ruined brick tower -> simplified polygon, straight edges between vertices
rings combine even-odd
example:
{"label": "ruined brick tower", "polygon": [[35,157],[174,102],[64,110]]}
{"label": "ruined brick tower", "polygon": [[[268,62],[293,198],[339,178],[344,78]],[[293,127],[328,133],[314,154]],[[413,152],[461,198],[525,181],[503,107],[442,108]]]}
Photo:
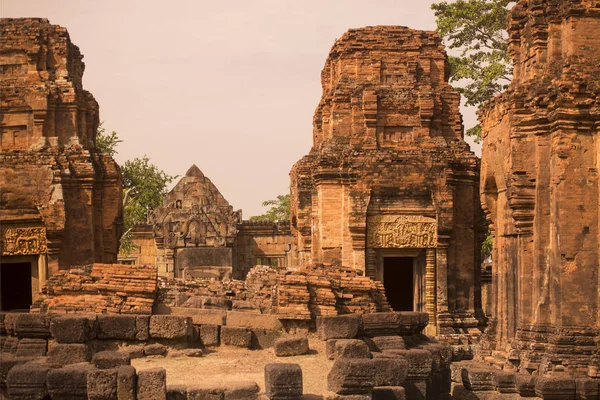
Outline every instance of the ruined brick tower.
{"label": "ruined brick tower", "polygon": [[432,333],[448,333],[478,325],[475,317],[481,312],[479,271],[483,216],[478,199],[479,187],[478,160],[463,140],[463,129],[459,112],[459,94],[447,83],[449,67],[444,49],[437,34],[402,27],[379,26],[349,30],[334,44],[321,75],[323,95],[314,117],[313,146],[309,154],[296,163],[291,172],[291,221],[301,264],[318,263],[349,266],[365,271],[367,276],[384,282],[388,299],[396,310],[428,311]]}
{"label": "ruined brick tower", "polygon": [[514,65],[514,78],[507,91],[487,104],[480,114],[484,140],[481,175],[482,203],[494,233],[493,276],[494,297],[492,325],[489,330],[492,349],[505,350],[511,343],[513,351],[510,359],[530,370],[562,363],[574,374],[586,373],[598,339],[599,264],[598,243],[599,202],[598,171],[600,112],[600,10],[594,2],[549,0],[543,1],[522,0],[511,10],[509,22],[509,49]]}
{"label": "ruined brick tower", "polygon": [[97,103],[89,92],[83,90],[82,83],[84,64],[78,47],[72,44],[66,29],[49,23],[46,19],[0,19],[0,34],[2,38],[0,53],[0,108],[0,237],[1,257],[0,261],[2,309],[29,307],[46,277],[61,269],[94,262],[115,262],[122,228],[121,179],[118,167],[111,157],[95,150],[95,138],[99,120]]}

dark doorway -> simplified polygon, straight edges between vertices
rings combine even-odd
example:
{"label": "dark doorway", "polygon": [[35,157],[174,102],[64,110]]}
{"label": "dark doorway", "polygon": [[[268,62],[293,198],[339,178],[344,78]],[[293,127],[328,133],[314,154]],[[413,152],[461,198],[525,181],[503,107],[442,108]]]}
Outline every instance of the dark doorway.
{"label": "dark doorway", "polygon": [[0,265],[0,289],[1,309],[4,311],[29,309],[32,303],[31,268],[31,263],[4,263]]}
{"label": "dark doorway", "polygon": [[384,267],[383,281],[387,298],[392,308],[396,311],[414,311],[414,294],[413,271],[413,266],[414,258],[410,257],[384,257],[383,267]]}

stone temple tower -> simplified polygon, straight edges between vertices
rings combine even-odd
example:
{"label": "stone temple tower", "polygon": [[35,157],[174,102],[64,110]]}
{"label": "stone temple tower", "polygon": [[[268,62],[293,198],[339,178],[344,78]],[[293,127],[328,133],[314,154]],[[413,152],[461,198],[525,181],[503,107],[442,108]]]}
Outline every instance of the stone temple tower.
{"label": "stone temple tower", "polygon": [[313,146],[309,153],[295,164],[291,172],[291,222],[301,263],[309,263],[341,265],[363,270],[367,276],[384,282],[388,299],[396,310],[428,311],[433,333],[451,333],[477,326],[481,309],[479,272],[483,217],[479,203],[479,161],[463,140],[463,128],[459,109],[459,94],[448,85],[449,64],[439,37],[433,32],[418,31],[403,27],[377,26],[347,31],[333,46],[321,75],[323,94],[314,116]]}
{"label": "stone temple tower", "polygon": [[482,203],[494,233],[493,276],[493,317],[489,332],[492,350],[512,349],[507,357],[526,370],[552,369],[552,365],[562,364],[574,375],[587,374],[597,377],[598,371],[592,356],[597,351],[599,320],[599,185],[598,181],[600,112],[600,10],[597,3],[584,1],[520,0],[511,11],[508,26],[510,54],[514,65],[514,76],[508,90],[488,103],[482,110],[480,117],[484,140],[481,171]]}

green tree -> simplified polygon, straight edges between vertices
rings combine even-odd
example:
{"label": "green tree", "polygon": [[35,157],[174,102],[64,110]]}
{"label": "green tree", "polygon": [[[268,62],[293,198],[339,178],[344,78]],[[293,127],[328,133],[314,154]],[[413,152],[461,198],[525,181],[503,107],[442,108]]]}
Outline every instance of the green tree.
{"label": "green tree", "polygon": [[[431,8],[435,14],[438,34],[444,39],[449,49],[455,50],[459,56],[450,56],[451,72],[450,81],[459,83],[457,90],[466,98],[466,105],[478,106],[504,90],[507,86],[512,77],[512,67],[507,49],[505,28],[507,23],[509,0],[457,0],[453,2],[444,1],[432,4]],[[477,143],[481,140],[481,127],[477,125],[467,130],[467,135],[474,136]]]}
{"label": "green tree", "polygon": [[121,241],[121,254],[127,254],[132,251],[134,247],[130,240],[129,233],[135,224],[139,222],[146,222],[148,211],[153,209],[161,205],[168,186],[176,177],[166,173],[150,161],[150,160],[145,154],[144,157],[126,161],[121,167],[121,171],[123,179],[124,194],[123,203],[124,222],[125,232]]}
{"label": "green tree", "polygon": [[256,221],[259,220],[282,221],[289,221],[290,217],[290,194],[284,195],[278,195],[276,199],[264,201],[262,202],[262,206],[266,207],[270,207],[265,214],[250,217],[250,220]]}
{"label": "green tree", "polygon": [[484,260],[489,256],[491,256],[493,248],[493,239],[492,235],[489,231],[486,237],[486,238],[482,244],[481,252],[481,256],[482,260]]}
{"label": "green tree", "polygon": [[105,128],[102,126],[104,122],[101,122],[98,127],[96,133],[96,148],[100,150],[102,153],[106,153],[112,156],[117,155],[116,146],[123,141],[119,139],[117,132],[113,131],[110,134],[106,133]]}

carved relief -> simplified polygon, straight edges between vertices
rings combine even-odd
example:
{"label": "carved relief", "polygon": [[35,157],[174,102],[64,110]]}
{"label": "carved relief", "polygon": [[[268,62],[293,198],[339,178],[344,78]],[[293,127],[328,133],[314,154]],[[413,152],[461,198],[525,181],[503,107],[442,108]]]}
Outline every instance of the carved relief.
{"label": "carved relief", "polygon": [[405,216],[383,215],[377,216],[369,217],[367,229],[367,246],[370,248],[433,248],[437,246],[437,222],[435,219],[422,216]]}
{"label": "carved relief", "polygon": [[42,227],[28,228],[9,228],[4,231],[3,238],[4,245],[3,250],[3,255],[30,255],[43,254],[47,252],[46,230]]}

